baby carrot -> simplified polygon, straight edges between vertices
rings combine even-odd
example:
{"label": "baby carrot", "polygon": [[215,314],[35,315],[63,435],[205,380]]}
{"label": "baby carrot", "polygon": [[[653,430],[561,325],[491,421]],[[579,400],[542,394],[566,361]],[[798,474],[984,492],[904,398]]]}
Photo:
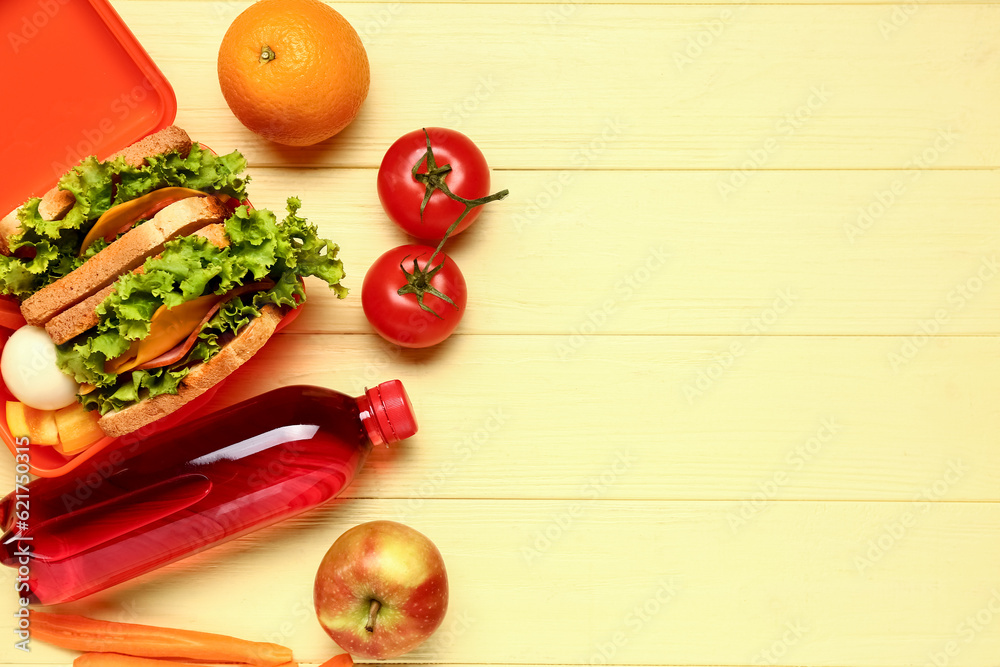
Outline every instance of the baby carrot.
{"label": "baby carrot", "polygon": [[31,630],[33,638],[65,648],[88,652],[106,652],[153,658],[179,658],[210,662],[248,663],[260,667],[276,667],[292,660],[292,650],[275,644],[253,642],[222,635],[188,630],[156,627],[144,625],[103,621],[79,616],[55,614],[34,611],[31,615]]}

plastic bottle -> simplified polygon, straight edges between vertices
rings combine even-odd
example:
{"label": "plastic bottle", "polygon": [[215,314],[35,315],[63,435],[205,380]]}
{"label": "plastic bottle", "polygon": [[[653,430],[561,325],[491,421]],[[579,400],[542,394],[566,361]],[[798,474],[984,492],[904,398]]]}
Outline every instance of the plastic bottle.
{"label": "plastic bottle", "polygon": [[[351,482],[374,445],[393,443],[415,434],[417,427],[410,402],[400,381],[384,382],[357,398],[314,386],[289,386],[266,393],[149,438],[102,453],[67,476],[34,481],[0,501],[0,524],[6,532],[0,544],[0,561],[18,569],[20,552],[31,551],[27,588],[18,594],[38,604],[55,604],[79,599],[210,547],[317,506],[339,494]],[[26,506],[28,520],[21,524],[16,515]]]}

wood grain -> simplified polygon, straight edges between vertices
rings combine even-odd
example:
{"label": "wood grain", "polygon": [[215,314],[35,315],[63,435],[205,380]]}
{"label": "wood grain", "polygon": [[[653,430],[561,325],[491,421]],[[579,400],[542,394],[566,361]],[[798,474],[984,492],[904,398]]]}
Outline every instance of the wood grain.
{"label": "wood grain", "polygon": [[[312,607],[312,587],[317,565],[332,541],[349,527],[364,521],[399,517],[434,540],[445,556],[451,590],[448,617],[432,638],[399,663],[600,665],[605,653],[618,665],[737,665],[768,664],[894,666],[930,664],[930,656],[955,640],[960,651],[956,665],[992,667],[1000,647],[996,618],[966,640],[968,621],[999,596],[996,577],[982,568],[984,555],[1000,550],[1000,504],[938,503],[926,510],[913,503],[780,503],[735,536],[726,523],[727,504],[706,502],[526,501],[429,500],[418,512],[407,512],[405,500],[344,501],[228,545],[64,609],[123,620],[136,615],[150,623],[189,627],[288,644],[302,663],[320,662],[337,651],[316,622]],[[65,663],[71,654],[37,644],[31,658],[44,663]]]}
{"label": "wood grain", "polygon": [[[549,0],[490,0],[487,4],[496,5],[519,4],[533,4],[542,5],[545,9],[545,17],[554,25],[568,21],[580,10],[585,9],[589,5],[682,5],[693,4],[716,5],[745,5],[754,4],[747,0],[703,0],[697,3],[685,2],[678,0],[568,0],[564,2],[553,2]],[[382,2],[383,8],[371,20],[375,21],[374,25],[379,25],[378,16],[387,17],[396,15],[405,9],[409,10],[408,5],[415,5],[414,11],[419,11],[421,4],[447,5],[452,4],[472,4],[461,0],[401,0],[397,2]],[[899,4],[886,0],[854,0],[837,4],[846,5],[865,4],[894,5]],[[796,0],[769,4],[792,5],[829,4],[828,0]],[[338,8],[345,5],[358,4],[373,5],[369,0],[339,0],[326,3]],[[932,4],[982,4],[981,0],[937,0]],[[173,0],[178,3],[199,3],[212,2],[217,0]],[[365,30],[366,24],[360,24],[358,30]],[[160,2],[164,0],[132,0],[137,1],[156,1]],[[912,13],[912,7],[906,7],[907,12]]]}
{"label": "wood grain", "polygon": [[[211,404],[214,409],[274,387],[308,382],[354,392],[390,377],[403,379],[417,409],[420,433],[398,447],[376,450],[354,485],[328,506],[60,609],[105,618],[187,627],[289,644],[303,665],[318,664],[338,651],[316,622],[310,593],[317,563],[335,538],[355,523],[382,518],[400,520],[431,536],[446,557],[451,583],[451,607],[444,625],[423,647],[393,664],[750,666],[869,667],[995,667],[1000,650],[1000,586],[994,557],[1000,548],[1000,303],[995,269],[1000,243],[1000,126],[995,122],[1000,89],[1000,2],[803,1],[790,3],[639,1],[331,2],[358,28],[372,61],[373,86],[359,118],[341,135],[316,147],[286,150],[257,139],[234,120],[219,91],[215,65],[221,35],[250,0],[112,0],[178,93],[177,123],[217,151],[242,150],[251,161],[253,203],[280,211],[288,194],[302,196],[305,213],[340,245],[353,295],[340,303],[313,282],[306,313],[229,382]],[[398,350],[369,332],[358,299],[365,270],[381,252],[410,240],[387,221],[375,195],[374,173],[388,145],[402,133],[426,125],[451,126],[472,136],[494,168],[494,185],[512,192],[447,247],[470,283],[470,308],[456,336],[434,350]],[[2,665],[66,665],[73,654],[36,643],[30,656],[14,650],[10,637],[0,643]],[[0,568],[0,616],[10,619],[15,607],[12,570]],[[2,459],[0,479],[13,480],[13,462]]]}
{"label": "wood grain", "polygon": [[[117,0],[115,6],[173,84],[179,101],[178,122],[211,145],[241,147],[256,165],[376,167],[389,144],[403,133],[425,125],[447,125],[472,135],[495,168],[625,168],[745,170],[749,179],[763,169],[812,168],[907,168],[918,160],[937,168],[997,166],[1000,135],[992,110],[1000,90],[1000,53],[992,46],[1000,25],[1000,6],[918,4],[897,30],[884,36],[879,23],[891,20],[895,6],[835,5],[742,5],[739,11],[720,5],[597,5],[582,7],[566,21],[553,26],[545,13],[558,5],[402,4],[385,25],[362,31],[375,82],[357,121],[335,138],[310,149],[281,149],[254,138],[229,112],[217,83],[216,58],[223,33],[248,2],[189,2]],[[361,27],[387,5],[345,4],[342,14]],[[714,36],[708,26],[720,21],[723,30]],[[690,42],[706,44],[686,55]]]}
{"label": "wood grain", "polygon": [[394,350],[375,335],[281,335],[223,389],[213,405],[220,406],[287,384],[319,384],[355,394],[386,379],[401,378],[413,399],[421,429],[416,437],[387,451],[379,448],[348,495],[365,498],[395,498],[419,504],[425,498],[579,498],[724,500],[737,515],[751,506],[753,517],[772,502],[802,499],[859,500],[1000,500],[1000,461],[996,455],[995,427],[1000,417],[1000,338],[934,338],[908,363],[894,370],[886,356],[901,344],[895,338],[787,337],[744,338],[627,336],[595,337],[567,358],[559,357],[557,336],[460,336],[433,350]]}
{"label": "wood grain", "polygon": [[[475,225],[446,246],[469,282],[470,306],[458,331],[473,334],[743,334],[758,335],[823,334],[923,336],[927,334],[1000,334],[1000,280],[997,276],[1000,251],[1000,171],[823,171],[761,172],[733,199],[726,201],[714,191],[720,175],[712,172],[636,172],[498,171],[493,178],[495,189],[509,188],[509,198],[489,205]],[[377,200],[374,170],[264,169],[251,166],[250,192],[255,205],[282,212],[288,195],[302,195],[305,214],[340,245],[352,294],[340,302],[317,282],[295,331],[370,333],[359,299],[365,270],[387,249],[414,241],[389,221]]]}

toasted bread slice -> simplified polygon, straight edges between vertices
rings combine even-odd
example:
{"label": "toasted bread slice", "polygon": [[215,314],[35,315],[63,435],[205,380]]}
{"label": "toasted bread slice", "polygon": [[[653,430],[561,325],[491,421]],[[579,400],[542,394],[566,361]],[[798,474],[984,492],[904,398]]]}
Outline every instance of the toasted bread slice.
{"label": "toasted bread slice", "polygon": [[76,199],[72,192],[55,187],[50,190],[42,197],[38,207],[39,214],[43,220],[53,221],[62,219],[75,204]]}
{"label": "toasted bread slice", "polygon": [[176,126],[171,125],[134,143],[127,147],[111,155],[107,160],[112,160],[118,157],[123,157],[126,163],[133,167],[139,167],[146,164],[148,156],[158,155],[174,151],[178,151],[186,155],[191,150],[192,142],[187,132]]}
{"label": "toasted bread slice", "polygon": [[0,253],[6,255],[10,255],[9,243],[9,239],[19,231],[20,227],[20,222],[17,218],[18,208],[3,217],[0,221]]}
{"label": "toasted bread slice", "polygon": [[[100,322],[96,309],[104,300],[114,292],[114,283],[55,316],[43,326],[55,344],[60,345],[95,326]],[[143,267],[139,267],[136,271],[141,271]]]}
{"label": "toasted bread slice", "polygon": [[[65,216],[76,202],[74,195],[68,191],[52,188],[42,197],[38,207],[39,215],[45,220],[58,220]],[[10,255],[10,239],[19,232],[21,224],[17,217],[19,207],[0,220],[0,254]]]}
{"label": "toasted bread slice", "polygon": [[91,258],[74,271],[37,292],[24,301],[21,306],[22,315],[29,324],[41,326],[53,317],[76,303],[93,295],[116,281],[119,276],[140,266],[147,257],[160,253],[165,243],[174,237],[186,235],[209,224],[223,221],[228,215],[228,209],[214,196],[183,199],[164,208],[149,221],[135,227]]}
{"label": "toasted bread slice", "polygon": [[[58,314],[45,324],[45,328],[50,337],[58,346],[97,326],[99,319],[96,309],[115,289],[115,282],[91,296]],[[223,248],[229,245],[229,239],[225,232],[225,226],[220,223],[214,223],[195,231],[192,235],[205,237],[209,242],[218,247]],[[132,273],[141,273],[144,267],[140,266]]]}
{"label": "toasted bread slice", "polygon": [[261,308],[261,315],[246,325],[233,340],[226,345],[209,361],[195,365],[181,383],[177,394],[166,394],[142,401],[117,412],[109,412],[98,420],[99,427],[110,437],[120,437],[133,432],[171,413],[203,393],[232,373],[255,354],[273,334],[283,316],[282,310],[270,304]]}
{"label": "toasted bread slice", "polygon": [[[126,163],[133,167],[143,166],[150,156],[176,151],[186,154],[191,150],[192,142],[185,130],[175,126],[169,126],[144,138],[109,157],[108,160],[123,156]],[[75,204],[76,200],[71,192],[54,187],[43,195],[39,204],[38,211],[42,219],[52,221],[62,219]],[[9,254],[9,238],[18,232],[20,225],[15,213],[0,220],[0,253]]]}

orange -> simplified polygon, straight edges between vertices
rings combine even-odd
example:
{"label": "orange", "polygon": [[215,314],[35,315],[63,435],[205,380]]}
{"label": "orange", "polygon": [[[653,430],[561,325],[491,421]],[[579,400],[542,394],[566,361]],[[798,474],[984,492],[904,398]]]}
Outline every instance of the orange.
{"label": "orange", "polygon": [[354,119],[367,95],[370,75],[367,56],[358,34],[343,16],[319,0],[260,0],[238,16],[226,32],[219,51],[218,74],[223,95],[236,117],[253,132],[277,143],[296,146],[310,145],[324,140],[339,132]]}

